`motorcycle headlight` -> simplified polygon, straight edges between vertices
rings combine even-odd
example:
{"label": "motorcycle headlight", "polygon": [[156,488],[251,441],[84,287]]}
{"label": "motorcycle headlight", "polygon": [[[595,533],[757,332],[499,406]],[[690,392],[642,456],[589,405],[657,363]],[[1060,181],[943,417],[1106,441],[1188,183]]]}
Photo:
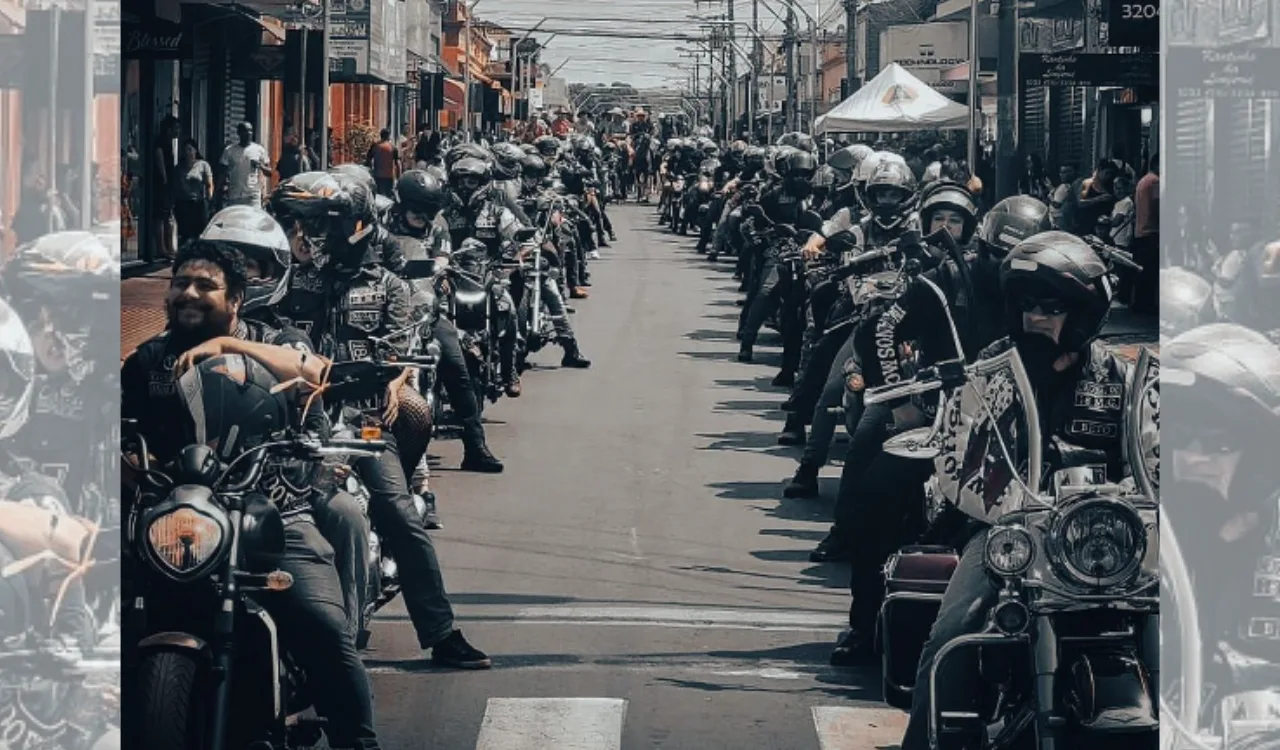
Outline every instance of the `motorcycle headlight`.
{"label": "motorcycle headlight", "polygon": [[995,527],[989,531],[985,549],[986,562],[989,568],[1000,575],[1012,576],[1024,572],[1033,562],[1035,555],[1035,547],[1031,535],[1025,528],[1015,525]]}
{"label": "motorcycle headlight", "polygon": [[1135,574],[1145,555],[1147,543],[1146,529],[1138,513],[1128,504],[1107,498],[1097,498],[1081,502],[1065,511],[1053,525],[1050,535],[1054,553],[1053,560],[1060,573],[1077,584],[1092,587],[1108,587],[1127,581]]}
{"label": "motorcycle headlight", "polygon": [[155,517],[148,526],[146,538],[155,560],[168,567],[171,572],[181,575],[191,573],[203,567],[220,549],[223,538],[223,527],[212,517],[187,506],[180,506],[174,510]]}

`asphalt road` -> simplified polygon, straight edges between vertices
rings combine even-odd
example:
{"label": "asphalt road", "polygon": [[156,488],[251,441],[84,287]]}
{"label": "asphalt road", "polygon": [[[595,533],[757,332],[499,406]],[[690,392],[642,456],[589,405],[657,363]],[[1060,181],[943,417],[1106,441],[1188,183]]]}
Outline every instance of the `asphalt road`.
{"label": "asphalt road", "polygon": [[[809,564],[806,553],[825,534],[830,501],[781,500],[781,485],[795,468],[796,450],[775,445],[785,393],[769,386],[779,355],[776,339],[763,337],[756,364],[737,364],[735,287],[726,262],[716,270],[693,253],[693,242],[657,229],[653,207],[620,206],[611,212],[620,240],[592,265],[592,299],[577,301],[573,322],[593,367],[586,371],[558,371],[559,349],[541,352],[520,400],[503,400],[486,411],[490,446],[507,464],[506,474],[491,476],[459,473],[461,446],[455,441],[436,442],[434,480],[445,528],[434,533],[461,628],[494,659],[494,670],[477,674],[436,670],[424,659],[399,601],[379,614],[367,663],[372,670],[383,746],[397,750],[586,750],[660,748],[667,750],[866,750],[896,746],[903,715],[880,708],[878,674],[830,669],[825,661],[845,621],[847,567]],[[827,468],[823,495],[833,497],[838,468]]]}

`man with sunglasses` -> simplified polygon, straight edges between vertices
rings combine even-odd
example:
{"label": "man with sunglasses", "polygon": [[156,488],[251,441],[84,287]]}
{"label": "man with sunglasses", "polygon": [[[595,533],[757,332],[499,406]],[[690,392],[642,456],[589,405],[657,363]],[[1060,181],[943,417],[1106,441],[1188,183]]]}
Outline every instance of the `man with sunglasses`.
{"label": "man with sunglasses", "polygon": [[[125,361],[121,370],[121,418],[136,420],[150,447],[162,461],[183,442],[184,428],[172,416],[183,413],[178,404],[178,378],[187,369],[206,358],[227,354],[243,354],[264,365],[281,383],[299,378],[317,384],[323,375],[324,360],[314,355],[304,334],[292,328],[276,328],[242,316],[250,275],[244,255],[224,245],[198,241],[185,251],[175,267],[166,301],[169,329],[139,346]],[[317,528],[311,493],[291,484],[283,471],[268,479],[285,492],[272,492],[286,521],[285,531],[288,548],[280,567],[293,575],[294,585],[286,592],[269,597],[268,606],[288,626],[294,654],[325,689],[315,696],[318,710],[328,721],[326,733],[333,747],[378,749],[373,723],[373,701],[369,679],[356,650],[354,630],[349,627],[341,582],[334,564],[334,550]],[[309,426],[323,431],[328,425],[321,412],[309,416]]]}
{"label": "man with sunglasses", "polygon": [[[372,339],[408,329],[411,323],[410,290],[405,282],[379,264],[380,250],[372,241],[376,223],[373,192],[358,182],[340,188],[330,175],[321,173],[307,173],[280,184],[272,197],[272,208],[289,236],[295,258],[308,264],[292,275],[289,291],[276,308],[309,336],[315,348],[336,361],[360,359],[374,355]],[[463,669],[488,669],[490,658],[469,644],[454,624],[454,612],[446,593],[437,553],[413,502],[395,431],[383,430],[388,449],[376,457],[358,459],[352,466],[370,492],[369,514],[381,538],[401,569],[405,602],[422,648],[431,651],[435,663]],[[408,377],[407,373],[389,384],[385,392],[365,403],[341,403],[342,417],[351,422],[394,426],[400,391]],[[388,342],[401,351],[407,336]]]}
{"label": "man with sunglasses", "polygon": [[[1131,368],[1098,340],[1113,300],[1109,266],[1085,241],[1062,231],[1040,233],[1019,243],[1000,264],[1000,283],[1008,318],[1009,336],[984,349],[977,359],[988,359],[1014,347],[1025,367],[1036,398],[1048,468],[1043,475],[1048,482],[1057,468],[1056,444],[1098,452],[1104,460],[1108,481],[1119,482],[1129,473],[1125,455],[1125,401]],[[933,661],[943,646],[961,635],[980,632],[999,594],[985,567],[985,525],[967,517],[953,545],[963,551],[919,660],[911,716],[901,746],[902,750],[929,750],[928,719],[934,708],[930,692],[947,711],[960,711],[978,697],[968,684],[966,670],[977,668],[962,655],[947,661],[948,667],[930,687]]]}

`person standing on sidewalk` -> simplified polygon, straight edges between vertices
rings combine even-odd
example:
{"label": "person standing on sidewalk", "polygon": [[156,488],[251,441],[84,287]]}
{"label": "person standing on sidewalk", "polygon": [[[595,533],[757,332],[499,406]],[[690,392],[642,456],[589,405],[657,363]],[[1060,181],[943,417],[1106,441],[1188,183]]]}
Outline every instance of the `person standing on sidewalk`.
{"label": "person standing on sidewalk", "polygon": [[152,153],[156,183],[150,191],[155,250],[157,257],[172,258],[176,252],[173,246],[173,181],[176,161],[172,141],[177,138],[179,131],[179,123],[176,117],[169,115],[162,120]]}
{"label": "person standing on sidewalk", "polygon": [[1135,217],[1132,249],[1137,263],[1144,267],[1137,277],[1132,308],[1138,312],[1153,312],[1158,309],[1159,241],[1160,218],[1159,213],[1160,184],[1158,152],[1153,152],[1150,156],[1146,174],[1139,181],[1136,187],[1134,201]]}
{"label": "person standing on sidewalk", "polygon": [[212,168],[204,159],[195,140],[188,138],[184,143],[173,186],[173,209],[178,231],[179,247],[200,236],[209,218],[209,204],[213,196],[214,182]]}
{"label": "person standing on sidewalk", "polygon": [[242,122],[237,127],[238,142],[225,148],[219,161],[220,171],[216,193],[224,202],[224,206],[245,205],[261,208],[263,203],[263,190],[266,178],[271,174],[270,156],[264,147],[253,141],[253,126],[247,122]]}
{"label": "person standing on sidewalk", "polygon": [[393,197],[393,189],[400,172],[398,158],[398,152],[391,140],[391,132],[387,129],[381,129],[379,137],[379,141],[371,146],[366,156],[366,162],[374,175],[378,194],[389,197]]}

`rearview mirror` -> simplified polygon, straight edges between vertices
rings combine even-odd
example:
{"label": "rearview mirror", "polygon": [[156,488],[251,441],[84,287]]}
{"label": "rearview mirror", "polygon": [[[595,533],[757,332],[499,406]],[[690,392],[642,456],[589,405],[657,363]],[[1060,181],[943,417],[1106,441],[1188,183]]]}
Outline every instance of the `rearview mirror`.
{"label": "rearview mirror", "polygon": [[940,454],[940,445],[932,439],[935,431],[932,427],[921,427],[906,431],[885,441],[883,448],[884,452],[894,456],[913,459],[932,459]]}
{"label": "rearview mirror", "polygon": [[431,278],[435,273],[435,260],[411,260],[406,263],[403,274],[404,277],[410,279],[424,279]]}

